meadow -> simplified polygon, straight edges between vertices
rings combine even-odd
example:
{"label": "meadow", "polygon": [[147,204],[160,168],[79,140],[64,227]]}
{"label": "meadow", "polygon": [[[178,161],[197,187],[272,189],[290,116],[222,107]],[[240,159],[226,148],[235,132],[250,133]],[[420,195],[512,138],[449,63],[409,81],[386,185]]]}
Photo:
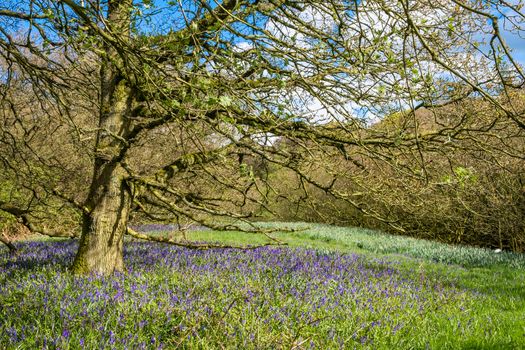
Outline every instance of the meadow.
{"label": "meadow", "polygon": [[[309,224],[308,229],[276,235],[290,245],[286,247],[265,247],[249,250],[217,250],[197,251],[149,242],[126,241],[126,273],[105,277],[98,276],[80,277],[69,274],[66,268],[71,264],[77,244],[75,240],[34,240],[17,243],[20,253],[11,257],[3,247],[0,251],[0,349],[15,349],[300,349],[525,349],[525,256],[483,249],[460,247],[384,234],[369,230]],[[200,241],[263,243],[264,237],[237,232],[214,232],[205,230],[189,232],[189,238]],[[306,224],[286,224],[293,228],[306,228]]]}

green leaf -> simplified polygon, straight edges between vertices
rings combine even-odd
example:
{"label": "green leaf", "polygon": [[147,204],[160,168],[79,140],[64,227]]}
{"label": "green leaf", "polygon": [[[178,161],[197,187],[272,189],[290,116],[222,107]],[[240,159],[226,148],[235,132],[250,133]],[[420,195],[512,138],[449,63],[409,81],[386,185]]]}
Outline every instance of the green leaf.
{"label": "green leaf", "polygon": [[219,99],[219,103],[224,107],[229,107],[232,103],[232,99],[228,96],[221,96]]}
{"label": "green leaf", "polygon": [[170,107],[173,108],[180,108],[180,102],[178,100],[172,99],[174,100],[170,100]]}
{"label": "green leaf", "polygon": [[206,100],[206,104],[210,106],[214,106],[218,103],[218,99],[216,97],[212,96],[210,97]]}

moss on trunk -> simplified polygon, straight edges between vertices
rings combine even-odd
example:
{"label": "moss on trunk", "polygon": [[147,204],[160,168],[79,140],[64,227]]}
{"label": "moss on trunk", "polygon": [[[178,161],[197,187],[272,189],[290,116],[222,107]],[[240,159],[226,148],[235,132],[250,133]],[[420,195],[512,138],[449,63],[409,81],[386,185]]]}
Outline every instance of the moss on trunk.
{"label": "moss on trunk", "polygon": [[123,237],[126,231],[130,207],[130,196],[122,177],[123,170],[119,167],[101,180],[92,190],[92,198],[97,198],[90,213],[83,214],[83,230],[78,251],[73,264],[73,272],[77,274],[96,273],[105,275],[124,270],[123,255]]}

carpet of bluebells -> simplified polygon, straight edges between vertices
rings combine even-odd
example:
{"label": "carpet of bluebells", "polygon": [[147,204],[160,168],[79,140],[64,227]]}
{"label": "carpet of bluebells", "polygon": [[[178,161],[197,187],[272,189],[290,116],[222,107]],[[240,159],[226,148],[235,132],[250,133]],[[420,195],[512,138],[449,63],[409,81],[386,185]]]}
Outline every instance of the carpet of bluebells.
{"label": "carpet of bluebells", "polygon": [[432,278],[415,270],[410,273],[401,269],[396,262],[362,255],[320,251],[311,249],[266,247],[249,250],[220,250],[198,251],[145,242],[127,242],[125,257],[127,272],[109,277],[94,276],[84,277],[72,276],[67,270],[73,259],[77,244],[74,240],[63,241],[18,243],[20,253],[16,256],[9,256],[6,250],[0,251],[0,349],[152,349],[193,348],[293,349],[382,348],[386,349],[454,347],[453,342],[447,345],[446,340],[453,333],[468,338],[483,334],[490,338],[494,321],[479,319],[469,313],[471,305],[484,302],[481,295]]}

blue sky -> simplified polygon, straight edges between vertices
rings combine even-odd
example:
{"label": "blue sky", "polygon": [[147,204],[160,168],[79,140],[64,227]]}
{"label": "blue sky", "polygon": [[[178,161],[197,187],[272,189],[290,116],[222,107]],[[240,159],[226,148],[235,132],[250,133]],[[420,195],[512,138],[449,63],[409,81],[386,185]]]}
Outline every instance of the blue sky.
{"label": "blue sky", "polygon": [[520,37],[516,34],[508,32],[509,31],[504,31],[503,34],[508,46],[513,49],[513,55],[515,59],[519,61],[521,65],[525,66],[525,37]]}

